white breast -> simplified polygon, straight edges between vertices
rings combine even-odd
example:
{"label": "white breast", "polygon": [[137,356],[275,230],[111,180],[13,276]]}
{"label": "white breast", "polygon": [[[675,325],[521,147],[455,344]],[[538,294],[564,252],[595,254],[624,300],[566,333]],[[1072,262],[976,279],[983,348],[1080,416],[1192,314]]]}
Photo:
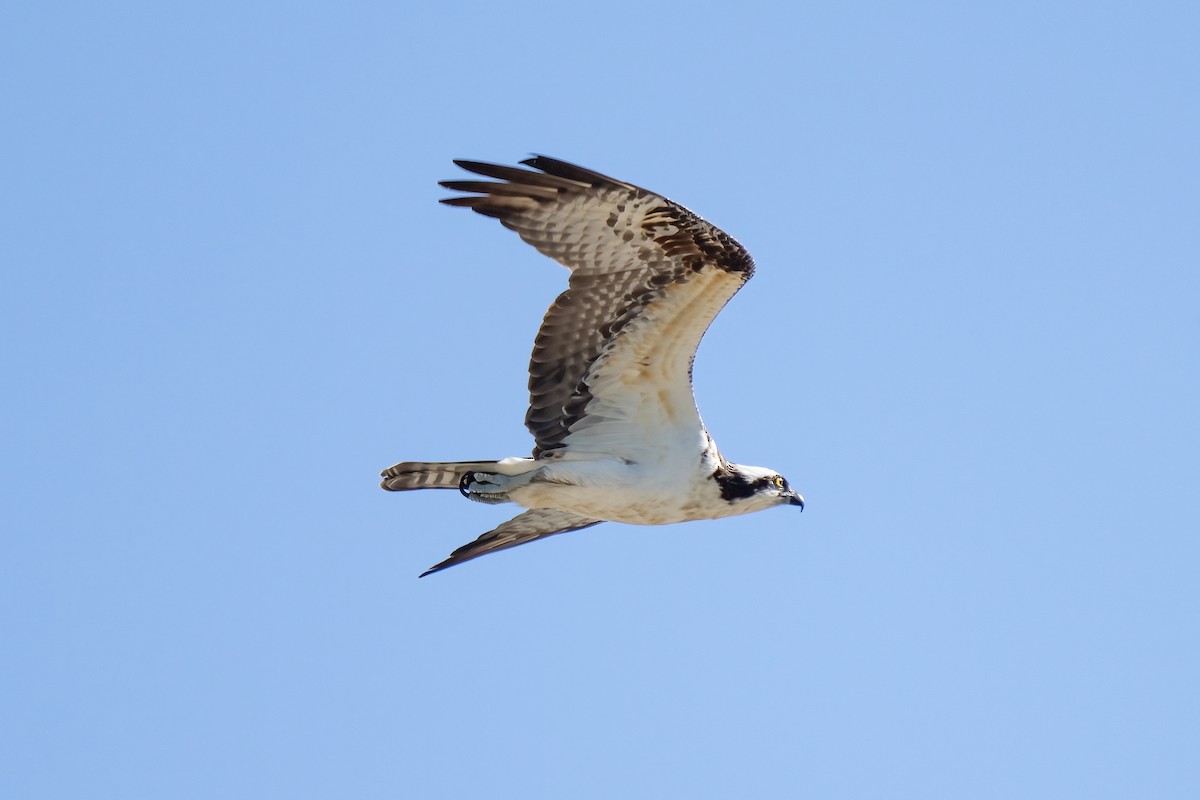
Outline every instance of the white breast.
{"label": "white breast", "polygon": [[545,465],[531,483],[512,492],[511,498],[525,508],[555,508],[597,519],[641,525],[657,525],[702,519],[709,519],[739,514],[742,510],[721,499],[717,485],[710,478],[712,470],[701,464],[698,455],[692,459],[693,467],[681,469],[677,463],[666,469],[660,464],[629,464],[616,460],[558,460]]}

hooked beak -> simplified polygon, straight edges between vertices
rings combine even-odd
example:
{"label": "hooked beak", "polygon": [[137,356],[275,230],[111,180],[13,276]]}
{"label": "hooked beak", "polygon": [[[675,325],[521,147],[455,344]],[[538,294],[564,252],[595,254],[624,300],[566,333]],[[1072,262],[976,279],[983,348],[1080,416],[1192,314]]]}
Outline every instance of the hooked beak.
{"label": "hooked beak", "polygon": [[788,501],[790,505],[798,506],[803,511],[805,504],[804,499],[799,493],[792,492]]}

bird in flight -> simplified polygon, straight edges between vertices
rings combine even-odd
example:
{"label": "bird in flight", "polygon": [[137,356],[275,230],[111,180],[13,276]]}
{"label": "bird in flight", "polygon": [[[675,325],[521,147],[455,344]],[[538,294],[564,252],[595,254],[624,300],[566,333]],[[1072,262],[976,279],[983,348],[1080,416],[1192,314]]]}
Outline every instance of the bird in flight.
{"label": "bird in flight", "polygon": [[483,503],[514,503],[528,510],[456,550],[421,577],[486,554],[608,521],[656,525],[740,515],[780,505],[804,506],[803,498],[775,470],[731,463],[724,458],[700,418],[691,387],[692,364],[700,340],[719,311],[754,273],[754,262],[739,242],[682,206],[656,193],[544,155],[520,162],[531,169],[462,160],[454,162],[468,172],[494,180],[450,180],[439,185],[465,194],[440,201],[492,217],[571,271],[568,288],[551,304],[536,338],[529,369],[530,403],[525,422],[535,441],[532,457],[460,462],[401,462],[381,472],[385,490],[456,489],[465,497]]}

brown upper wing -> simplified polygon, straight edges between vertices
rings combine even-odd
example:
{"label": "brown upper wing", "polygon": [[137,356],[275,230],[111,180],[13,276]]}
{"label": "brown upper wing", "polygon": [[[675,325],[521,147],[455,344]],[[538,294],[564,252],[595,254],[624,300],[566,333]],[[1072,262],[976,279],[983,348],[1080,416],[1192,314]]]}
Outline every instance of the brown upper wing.
{"label": "brown upper wing", "polygon": [[463,206],[497,219],[541,252],[571,269],[569,285],[549,309],[536,339],[530,365],[530,405],[525,421],[535,440],[535,457],[562,447],[571,427],[583,417],[594,396],[587,379],[595,362],[619,344],[623,332],[656,303],[661,314],[685,313],[687,302],[661,303],[667,288],[685,284],[706,267],[726,273],[717,303],[705,302],[701,317],[679,328],[681,341],[695,341],[688,352],[673,354],[680,361],[665,372],[686,385],[670,387],[690,398],[690,367],[695,345],[721,306],[753,274],[753,259],[734,239],[681,206],[657,194],[574,165],[541,155],[521,162],[533,170],[469,161],[455,161],[461,168],[497,181],[442,181],[444,187],[473,194],[442,200],[448,205]]}
{"label": "brown upper wing", "polygon": [[427,570],[418,577],[423,577],[477,557],[530,542],[560,533],[578,530],[598,524],[602,521],[585,517],[566,511],[544,508],[529,510],[503,523],[496,528],[480,536],[475,540],[454,550],[450,557]]}

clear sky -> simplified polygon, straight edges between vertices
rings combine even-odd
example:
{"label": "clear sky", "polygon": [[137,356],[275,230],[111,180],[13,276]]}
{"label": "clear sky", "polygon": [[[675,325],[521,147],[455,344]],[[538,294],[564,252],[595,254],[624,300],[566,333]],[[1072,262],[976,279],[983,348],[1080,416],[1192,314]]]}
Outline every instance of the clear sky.
{"label": "clear sky", "polygon": [[[0,24],[3,455],[0,461],[0,796],[8,798],[1200,798],[1200,524],[1200,11],[1195,3],[1002,2],[974,3],[306,3],[19,3]],[[417,574],[512,513],[443,493],[391,495],[378,489],[378,470],[400,460],[527,455],[525,368],[536,327],[567,273],[490,220],[436,204],[455,157],[514,163],[534,151],[568,159],[669,195],[724,228],[754,253],[759,273],[711,328],[695,365],[697,395],[708,427],[731,460],[777,468],[806,496],[808,507],[656,529],[606,525],[497,554],[418,581]]]}

